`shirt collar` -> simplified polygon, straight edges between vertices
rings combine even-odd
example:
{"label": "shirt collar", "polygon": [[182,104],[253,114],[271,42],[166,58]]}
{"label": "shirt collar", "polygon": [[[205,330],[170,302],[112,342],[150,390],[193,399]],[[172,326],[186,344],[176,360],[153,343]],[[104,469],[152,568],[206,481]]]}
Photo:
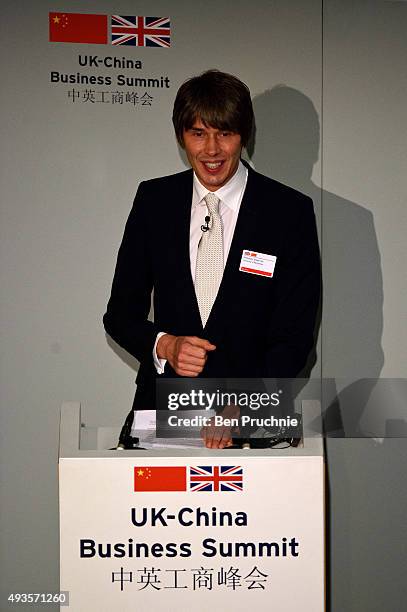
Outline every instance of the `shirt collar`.
{"label": "shirt collar", "polygon": [[[240,195],[245,187],[248,171],[240,160],[239,164],[236,172],[226,184],[214,192],[219,199],[226,205],[233,210],[237,210]],[[197,176],[194,171],[193,176],[193,205],[205,205],[204,198],[208,194],[208,189],[201,184]]]}

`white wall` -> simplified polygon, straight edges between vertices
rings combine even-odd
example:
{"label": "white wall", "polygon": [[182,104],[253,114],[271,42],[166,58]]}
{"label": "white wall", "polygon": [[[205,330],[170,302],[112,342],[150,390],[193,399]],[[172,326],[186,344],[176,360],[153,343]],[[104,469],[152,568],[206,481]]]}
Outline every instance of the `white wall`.
{"label": "white wall", "polygon": [[407,227],[406,188],[407,132],[406,111],[407,105],[406,44],[407,2],[326,0],[324,4],[323,136],[322,140],[323,172],[323,259],[325,294],[322,340],[324,376],[344,377],[337,382],[343,421],[367,432],[379,421],[386,433],[403,439],[327,440],[329,506],[331,598],[333,610],[381,612],[400,608],[407,594],[405,575],[407,543],[403,527],[402,508],[406,507],[406,482],[407,316],[406,233]]}

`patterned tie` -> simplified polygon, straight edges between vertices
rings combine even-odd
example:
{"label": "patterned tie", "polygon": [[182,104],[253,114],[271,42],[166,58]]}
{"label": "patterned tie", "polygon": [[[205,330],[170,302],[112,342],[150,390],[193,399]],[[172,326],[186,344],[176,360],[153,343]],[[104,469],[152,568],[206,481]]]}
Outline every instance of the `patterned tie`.
{"label": "patterned tie", "polygon": [[219,212],[219,198],[213,193],[209,193],[204,197],[210,216],[209,231],[203,232],[198,248],[197,255],[195,281],[195,289],[200,313],[203,326],[205,326],[217,294],[222,278],[224,268],[223,263],[223,233],[221,219]]}

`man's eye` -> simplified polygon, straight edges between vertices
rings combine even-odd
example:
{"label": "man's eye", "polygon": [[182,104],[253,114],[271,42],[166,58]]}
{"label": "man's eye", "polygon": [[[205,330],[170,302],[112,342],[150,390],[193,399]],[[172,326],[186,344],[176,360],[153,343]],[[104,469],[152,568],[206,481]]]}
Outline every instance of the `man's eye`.
{"label": "man's eye", "polygon": [[220,133],[222,134],[221,135],[225,137],[227,137],[231,135],[233,133],[229,131],[224,131]]}

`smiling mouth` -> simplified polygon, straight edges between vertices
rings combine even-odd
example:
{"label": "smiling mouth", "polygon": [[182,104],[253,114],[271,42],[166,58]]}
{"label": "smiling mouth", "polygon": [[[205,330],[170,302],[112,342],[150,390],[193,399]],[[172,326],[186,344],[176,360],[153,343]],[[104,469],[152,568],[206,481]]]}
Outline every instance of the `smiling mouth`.
{"label": "smiling mouth", "polygon": [[223,161],[220,161],[216,162],[202,162],[206,169],[210,171],[215,171],[221,167],[223,163]]}

